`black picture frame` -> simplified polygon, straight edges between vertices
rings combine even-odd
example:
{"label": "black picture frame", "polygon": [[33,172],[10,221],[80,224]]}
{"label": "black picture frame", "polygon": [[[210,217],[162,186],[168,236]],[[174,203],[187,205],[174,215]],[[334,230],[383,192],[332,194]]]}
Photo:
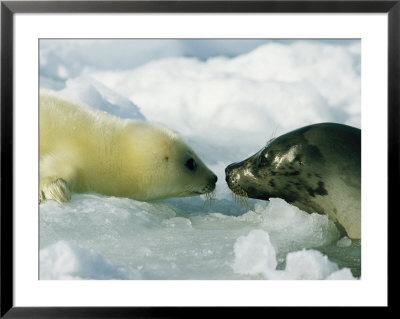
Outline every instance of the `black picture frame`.
{"label": "black picture frame", "polygon": [[[393,213],[398,212],[396,200],[399,184],[399,160],[400,128],[399,124],[400,87],[400,1],[341,1],[1,1],[1,282],[1,318],[142,318],[146,317],[157,318],[171,318],[207,315],[211,309],[206,307],[194,309],[190,307],[156,307],[152,308],[136,307],[15,307],[13,301],[13,134],[13,21],[15,13],[121,13],[125,12],[150,13],[222,13],[226,12],[251,13],[261,12],[282,13],[388,13],[388,148],[388,210],[389,226]],[[212,314],[218,316],[249,314],[247,309],[241,308],[229,309],[220,307],[212,309]],[[251,310],[271,312],[274,308],[253,308]],[[391,241],[390,236],[394,232],[388,232],[388,248]],[[389,295],[388,309],[392,303]]]}

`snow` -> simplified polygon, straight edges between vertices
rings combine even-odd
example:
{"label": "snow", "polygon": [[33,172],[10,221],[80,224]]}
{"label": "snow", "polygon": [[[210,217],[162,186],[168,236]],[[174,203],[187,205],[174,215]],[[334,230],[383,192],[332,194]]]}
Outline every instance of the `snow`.
{"label": "snow", "polygon": [[144,202],[95,194],[73,194],[71,202],[60,204],[50,201],[40,204],[40,279],[319,279],[340,280],[355,279],[360,276],[360,243],[343,236],[327,216],[306,213],[278,198],[272,198],[268,201],[244,200],[233,196],[226,184],[224,169],[230,163],[242,160],[262,148],[270,138],[307,124],[326,121],[332,121],[360,127],[360,41],[281,40],[277,41],[258,40],[40,40],[40,89],[52,89],[69,98],[123,118],[132,118],[162,123],[181,133],[195,151],[218,177],[214,198],[208,201],[205,197],[175,198],[153,202]]}
{"label": "snow", "polygon": [[242,236],[238,238],[234,246],[235,258],[235,262],[233,266],[234,271],[238,273],[252,274],[265,273],[265,276],[268,277],[268,272],[274,272],[277,266],[276,253],[274,248],[270,241],[268,233],[261,230],[253,230],[246,236]]}
{"label": "snow", "polygon": [[287,255],[286,262],[286,267],[283,275],[288,279],[294,279],[311,280],[324,279],[333,273],[338,270],[338,266],[334,263],[328,260],[327,256],[322,255],[320,252],[313,250],[308,251],[304,250],[300,251],[292,252]]}
{"label": "snow", "polygon": [[327,277],[324,279],[329,280],[354,280],[354,278],[351,272],[348,268],[344,268],[342,269],[332,273]]}
{"label": "snow", "polygon": [[128,99],[114,92],[99,82],[87,76],[81,76],[76,78],[66,80],[66,87],[59,92],[59,94],[70,99],[89,105],[98,110],[106,112],[122,118],[128,118],[132,119],[145,120],[145,118],[138,107]]}
{"label": "snow", "polygon": [[355,279],[348,268],[339,269],[336,263],[329,261],[327,256],[315,250],[302,250],[288,253],[286,257],[286,267],[282,270],[277,270],[278,263],[275,249],[270,240],[268,232],[257,229],[252,231],[246,236],[242,236],[238,238],[234,246],[235,258],[235,262],[233,266],[234,271],[238,273],[255,275],[260,273],[265,279],[296,280],[319,280],[323,279],[336,280],[344,280]]}
{"label": "snow", "polygon": [[45,280],[58,279],[64,280],[97,279],[124,279],[123,270],[112,265],[99,254],[90,249],[69,244],[68,242],[62,241],[58,241],[58,242],[40,251],[40,262],[41,266],[40,271],[40,278]]}

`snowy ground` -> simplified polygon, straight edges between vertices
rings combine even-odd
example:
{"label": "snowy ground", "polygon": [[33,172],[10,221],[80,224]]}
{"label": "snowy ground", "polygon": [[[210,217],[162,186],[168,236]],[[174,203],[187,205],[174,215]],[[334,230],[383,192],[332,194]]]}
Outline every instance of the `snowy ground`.
{"label": "snowy ground", "polygon": [[181,133],[201,158],[218,176],[215,198],[209,202],[203,197],[177,198],[149,203],[94,194],[74,194],[70,203],[60,204],[50,201],[40,205],[40,279],[355,279],[361,275],[361,243],[341,236],[335,225],[324,216],[305,213],[278,198],[267,201],[250,200],[247,204],[237,203],[225,183],[224,168],[230,163],[242,160],[262,148],[269,139],[299,127],[317,122],[332,121],[360,127],[360,41],[177,40],[40,40],[40,85],[101,110],[123,117],[162,123]]}

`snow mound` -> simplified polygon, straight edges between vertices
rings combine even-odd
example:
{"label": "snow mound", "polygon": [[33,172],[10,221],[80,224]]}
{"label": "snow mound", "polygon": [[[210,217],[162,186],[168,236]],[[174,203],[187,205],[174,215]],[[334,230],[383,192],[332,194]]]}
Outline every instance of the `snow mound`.
{"label": "snow mound", "polygon": [[95,109],[123,118],[135,119],[140,120],[145,120],[144,116],[140,111],[139,107],[126,98],[118,94],[97,81],[88,76],[82,76],[67,80],[65,88],[58,92],[62,96],[84,103]]}
{"label": "snow mound", "polygon": [[86,248],[63,241],[60,241],[56,243],[40,250],[40,279],[58,279],[62,280],[81,279],[125,279],[125,274],[123,268],[115,266],[108,261],[100,254],[91,249]]}
{"label": "snow mound", "polygon": [[339,122],[360,127],[360,102],[359,43],[345,46],[339,45],[315,43],[311,41],[298,41],[291,43],[267,43],[250,52],[229,59],[225,57],[212,57],[205,61],[194,58],[182,57],[173,57],[152,61],[131,70],[90,71],[89,74],[112,89],[138,103],[147,119],[176,127],[186,136],[207,136],[223,144],[230,141],[233,133],[243,144],[245,136],[262,146],[275,129],[279,135],[299,127],[319,122]]}

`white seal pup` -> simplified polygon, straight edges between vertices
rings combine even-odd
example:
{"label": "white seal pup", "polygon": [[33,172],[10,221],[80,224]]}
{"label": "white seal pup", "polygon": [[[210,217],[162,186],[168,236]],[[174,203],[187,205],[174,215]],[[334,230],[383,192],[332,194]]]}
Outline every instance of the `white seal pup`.
{"label": "white seal pup", "polygon": [[172,197],[183,197],[211,193],[215,188],[217,178],[186,143],[178,133],[166,127],[145,122],[119,118],[77,103],[61,98],[52,92],[40,92],[40,179],[39,202],[50,199],[60,202],[69,201],[72,192],[80,193],[92,191],[102,194],[113,196],[126,197],[142,201],[148,201]]}
{"label": "white seal pup", "polygon": [[333,123],[321,123],[304,127],[285,134],[273,140],[265,147],[249,158],[241,162],[231,164],[225,169],[228,186],[235,194],[247,197],[267,200],[272,197],[279,197],[307,212],[315,212],[328,215],[332,220],[339,223],[351,238],[357,239],[361,238],[361,130],[345,125]]}

